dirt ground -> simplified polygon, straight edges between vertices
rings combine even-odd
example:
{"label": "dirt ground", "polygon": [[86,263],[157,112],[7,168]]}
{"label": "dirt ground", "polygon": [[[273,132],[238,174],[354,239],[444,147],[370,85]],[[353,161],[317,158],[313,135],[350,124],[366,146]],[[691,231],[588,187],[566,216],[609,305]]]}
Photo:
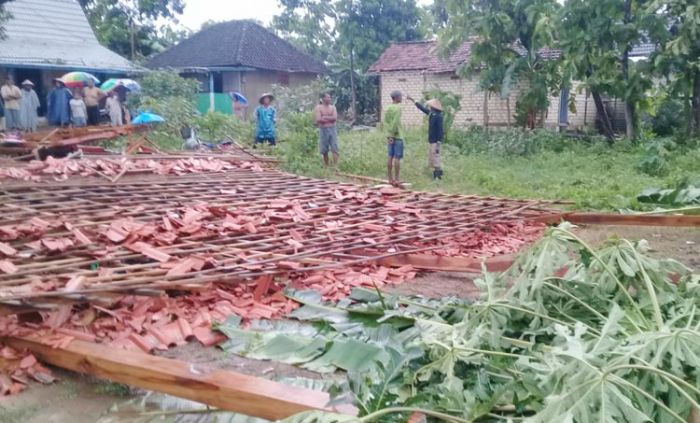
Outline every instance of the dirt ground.
{"label": "dirt ground", "polygon": [[[55,369],[56,374],[62,381],[52,386],[32,385],[28,391],[16,397],[0,398],[0,423],[51,423],[65,422],[76,423],[149,422],[154,421],[163,422],[216,421],[202,416],[189,417],[175,416],[144,417],[134,404],[142,406],[148,402],[143,399],[148,397],[150,410],[154,407],[151,396],[138,391],[130,391],[118,385]],[[576,230],[581,238],[594,245],[599,245],[610,237],[615,236],[632,240],[646,239],[649,243],[652,255],[659,258],[673,258],[696,270],[700,269],[700,229],[611,226],[592,226]],[[166,357],[184,359],[194,363],[207,365],[271,379],[289,377],[313,379],[322,378],[318,374],[284,364],[251,360],[228,354],[216,348],[203,348],[195,343],[162,353]],[[479,294],[473,283],[474,274],[441,272],[423,274],[414,280],[391,289],[393,293],[408,295],[420,295],[436,298],[447,296],[474,298]],[[172,409],[171,401],[178,401],[171,399],[155,401],[166,409]]]}

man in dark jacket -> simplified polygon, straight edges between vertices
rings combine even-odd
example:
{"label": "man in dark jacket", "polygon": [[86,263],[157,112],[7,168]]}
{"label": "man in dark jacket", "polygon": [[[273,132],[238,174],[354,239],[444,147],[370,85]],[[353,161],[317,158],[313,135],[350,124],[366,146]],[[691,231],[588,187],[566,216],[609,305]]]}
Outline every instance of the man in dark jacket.
{"label": "man in dark jacket", "polygon": [[444,138],[443,109],[441,102],[437,99],[433,99],[428,101],[425,106],[417,102],[410,96],[406,98],[415,104],[415,106],[429,117],[429,132],[428,136],[429,146],[429,165],[434,169],[433,176],[434,179],[442,179],[443,173],[441,166],[441,157],[440,152],[441,148],[441,144]]}

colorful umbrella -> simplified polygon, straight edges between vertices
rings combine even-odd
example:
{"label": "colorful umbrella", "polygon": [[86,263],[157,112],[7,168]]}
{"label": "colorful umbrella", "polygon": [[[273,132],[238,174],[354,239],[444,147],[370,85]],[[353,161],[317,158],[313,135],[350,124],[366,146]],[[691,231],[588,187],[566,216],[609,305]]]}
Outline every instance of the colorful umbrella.
{"label": "colorful umbrella", "polygon": [[113,78],[104,82],[100,87],[101,91],[107,92],[111,91],[120,86],[124,87],[130,91],[135,92],[140,92],[141,90],[140,84],[134,80],[130,79],[122,78]]}
{"label": "colorful umbrella", "polygon": [[161,123],[166,121],[160,116],[149,112],[141,112],[137,117],[133,119],[132,124],[135,125],[144,125],[148,124]]}
{"label": "colorful umbrella", "polygon": [[242,104],[243,106],[247,106],[248,105],[248,101],[245,96],[238,92],[230,92],[230,97],[235,100]]}
{"label": "colorful umbrella", "polygon": [[87,86],[89,80],[91,79],[99,86],[100,80],[93,75],[89,73],[85,72],[71,72],[62,76],[60,79],[66,87],[71,88],[82,87]]}

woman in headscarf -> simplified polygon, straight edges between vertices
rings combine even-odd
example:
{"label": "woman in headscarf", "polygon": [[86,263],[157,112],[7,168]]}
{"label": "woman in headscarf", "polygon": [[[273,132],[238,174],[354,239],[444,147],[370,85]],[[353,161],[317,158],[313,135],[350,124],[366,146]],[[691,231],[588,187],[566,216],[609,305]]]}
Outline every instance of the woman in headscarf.
{"label": "woman in headscarf", "polygon": [[22,81],[22,99],[20,107],[20,119],[22,130],[29,132],[34,132],[37,130],[38,118],[38,114],[37,109],[41,106],[37,95],[33,88],[34,84],[29,80]]}

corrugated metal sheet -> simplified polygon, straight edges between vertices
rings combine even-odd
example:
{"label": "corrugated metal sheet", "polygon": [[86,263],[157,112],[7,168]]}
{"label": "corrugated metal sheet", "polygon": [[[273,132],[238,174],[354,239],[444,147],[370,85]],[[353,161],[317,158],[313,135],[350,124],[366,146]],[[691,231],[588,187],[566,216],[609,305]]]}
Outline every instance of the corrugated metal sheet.
{"label": "corrugated metal sheet", "polygon": [[74,70],[129,71],[138,70],[138,67],[122,57],[99,44],[79,4],[74,0],[16,0],[6,4],[6,8],[13,16],[5,25],[7,38],[0,42],[0,65],[76,69]]}

